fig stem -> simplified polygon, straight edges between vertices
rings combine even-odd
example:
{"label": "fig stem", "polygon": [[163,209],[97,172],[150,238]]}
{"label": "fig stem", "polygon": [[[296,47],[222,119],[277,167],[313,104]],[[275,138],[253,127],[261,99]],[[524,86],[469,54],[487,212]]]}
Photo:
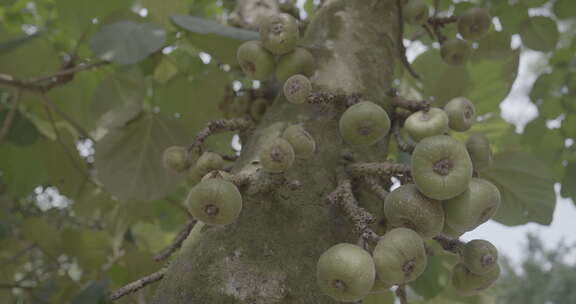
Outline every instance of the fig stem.
{"label": "fig stem", "polygon": [[245,118],[236,118],[232,119],[214,120],[208,122],[205,128],[197,134],[194,140],[187,148],[189,152],[193,150],[197,147],[201,147],[206,139],[211,135],[223,132],[230,131],[245,131],[253,127],[253,121],[249,119]]}
{"label": "fig stem", "polygon": [[400,133],[400,123],[397,119],[395,121],[392,128],[392,132],[399,149],[404,152],[411,154],[414,150],[415,149],[415,145],[407,142],[403,139]]}
{"label": "fig stem", "polygon": [[395,293],[401,304],[408,304],[407,296],[406,292],[405,285],[398,285],[397,289],[396,289]]}
{"label": "fig stem", "polygon": [[462,251],[462,250],[465,245],[466,244],[458,239],[455,239],[447,238],[443,236],[437,236],[433,238],[433,239],[440,244],[443,249],[449,252],[450,252],[461,255]]}
{"label": "fig stem", "polygon": [[448,17],[432,17],[428,19],[428,23],[432,26],[435,27],[443,27],[447,25],[452,23],[456,23],[458,20],[458,16],[452,16]]}
{"label": "fig stem", "polygon": [[373,176],[368,176],[362,179],[362,180],[366,185],[371,192],[377,196],[380,200],[385,201],[386,198],[389,193],[385,188],[378,183],[377,179]]}
{"label": "fig stem", "polygon": [[398,35],[398,44],[400,51],[400,57],[401,61],[404,66],[408,71],[411,76],[417,79],[421,79],[419,75],[412,67],[407,58],[406,53],[406,48],[403,41],[404,33],[404,28],[403,5],[403,0],[397,0],[396,4],[398,12],[398,24],[399,28]]}
{"label": "fig stem", "polygon": [[397,107],[400,107],[409,110],[413,112],[422,111],[427,112],[430,108],[430,102],[429,102],[425,100],[420,101],[416,100],[410,100],[400,96],[396,95],[397,96],[393,96],[392,101],[391,99],[393,105]]}
{"label": "fig stem", "polygon": [[166,259],[172,255],[176,251],[181,247],[183,242],[187,238],[197,221],[195,219],[191,219],[185,226],[178,234],[174,239],[170,245],[158,253],[153,259],[158,262]]}

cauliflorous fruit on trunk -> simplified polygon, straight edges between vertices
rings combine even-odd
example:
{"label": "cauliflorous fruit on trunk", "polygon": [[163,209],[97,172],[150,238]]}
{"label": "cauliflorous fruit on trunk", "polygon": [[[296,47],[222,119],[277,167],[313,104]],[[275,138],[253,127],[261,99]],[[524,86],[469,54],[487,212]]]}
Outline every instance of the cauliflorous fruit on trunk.
{"label": "cauliflorous fruit on trunk", "polygon": [[464,232],[459,232],[453,229],[447,224],[445,223],[443,228],[442,235],[443,235],[449,238],[458,238],[464,234]]}
{"label": "cauliflorous fruit on trunk", "polygon": [[376,271],[379,279],[388,284],[403,284],[416,280],[424,271],[427,264],[427,258],[423,239],[419,234],[408,228],[396,228],[386,233],[378,242],[373,252],[373,256],[376,267]]}
{"label": "cauliflorous fruit on trunk", "polygon": [[471,127],[474,122],[476,117],[475,108],[471,101],[466,98],[462,97],[458,97],[451,100],[445,105],[444,109],[447,114],[449,121],[449,125],[450,129],[461,132],[466,131]]}
{"label": "cauliflorous fruit on trunk", "polygon": [[464,39],[469,40],[477,40],[485,36],[489,30],[492,23],[491,19],[492,19],[487,9],[483,8],[470,8],[462,15],[458,18],[458,30],[460,34]]}
{"label": "cauliflorous fruit on trunk", "polygon": [[348,144],[355,145],[364,145],[368,146],[374,144],[383,138],[389,132],[391,123],[387,113],[383,108],[372,102],[364,101],[356,104],[348,108],[342,115],[339,122],[339,130],[342,137]]}
{"label": "cauliflorous fruit on trunk", "polygon": [[188,157],[188,153],[186,148],[181,146],[172,146],[167,148],[163,152],[162,159],[164,168],[172,170],[178,172],[182,172],[189,168],[190,162]]}
{"label": "cauliflorous fruit on trunk", "polygon": [[287,170],[293,164],[295,156],[294,150],[291,144],[286,140],[282,138],[278,137],[271,140],[262,146],[259,155],[261,164],[264,171],[272,173],[281,173]]}
{"label": "cauliflorous fruit on trunk", "polygon": [[200,180],[203,176],[212,171],[217,170],[221,170],[224,165],[224,161],[221,155],[217,153],[208,151],[203,153],[198,159],[194,167],[189,170],[189,176],[193,182]]}
{"label": "cauliflorous fruit on trunk", "polygon": [[445,133],[449,130],[448,126],[449,122],[448,117],[442,109],[436,108],[430,108],[427,112],[423,111],[419,111],[412,114],[407,118],[404,124],[404,128],[412,139],[417,142],[424,138],[436,135],[440,135]]}
{"label": "cauliflorous fruit on trunk", "polygon": [[470,296],[478,294],[479,292],[488,288],[497,280],[500,274],[500,268],[497,263],[489,272],[482,275],[478,275],[473,273],[468,270],[464,264],[460,263],[453,268],[452,275],[452,283],[457,292],[465,296]]}
{"label": "cauliflorous fruit on trunk", "polygon": [[299,104],[305,103],[312,90],[312,86],[310,80],[305,75],[296,74],[287,79],[283,87],[283,91],[286,98],[290,103]]}
{"label": "cauliflorous fruit on trunk", "polygon": [[375,269],[374,262],[370,254],[359,246],[346,243],[342,243],[333,246],[323,253],[320,257],[317,264],[317,281],[321,291],[335,300],[345,302],[353,302],[361,299],[371,292],[375,279]]}
{"label": "cauliflorous fruit on trunk", "polygon": [[421,25],[426,23],[428,19],[429,15],[429,9],[427,4],[422,0],[409,0],[407,4],[404,7],[404,21],[409,24],[416,25]]}
{"label": "cauliflorous fruit on trunk", "polygon": [[468,242],[464,247],[462,258],[462,262],[466,267],[470,271],[475,274],[480,275],[486,274],[493,269],[497,265],[498,257],[498,252],[496,247],[491,243],[485,240],[476,239]]}
{"label": "cauliflorous fruit on trunk", "polygon": [[242,197],[237,187],[232,183],[220,178],[210,178],[201,182],[192,188],[187,198],[187,206],[189,211],[193,217],[209,225],[218,226],[226,225],[232,223],[239,215],[242,208]]}
{"label": "cauliflorous fruit on trunk", "polygon": [[471,158],[475,171],[486,169],[491,167],[493,160],[493,156],[489,141],[487,137],[482,134],[477,133],[471,135],[466,142],[466,147]]}
{"label": "cauliflorous fruit on trunk", "polygon": [[293,16],[285,13],[281,13],[267,17],[262,23],[259,30],[260,34],[260,39],[263,45],[267,50],[276,55],[282,55],[291,52],[296,46],[300,37],[298,22]]}
{"label": "cauliflorous fruit on trunk", "polygon": [[265,80],[271,76],[274,71],[275,63],[273,55],[265,49],[260,41],[248,41],[240,46],[237,51],[237,59],[240,66],[244,73],[249,77],[256,80]]}
{"label": "cauliflorous fruit on trunk", "polygon": [[494,216],[500,204],[501,198],[498,188],[490,182],[486,180],[478,178],[472,178],[468,185],[468,189],[461,194],[444,202],[444,206],[446,214],[446,221],[449,226],[455,230],[461,232],[471,231],[480,225],[484,223]]}
{"label": "cauliflorous fruit on trunk", "polygon": [[470,46],[466,41],[456,38],[450,39],[443,42],[440,50],[443,61],[451,65],[461,65],[465,63],[469,58],[471,54],[472,50]]}
{"label": "cauliflorous fruit on trunk", "polygon": [[439,135],[426,138],[420,141],[416,146],[411,159],[411,172],[417,188],[421,193],[430,198],[438,200],[444,200],[452,198],[460,194],[468,189],[468,184],[472,177],[472,163],[464,145],[451,137],[444,135]]}
{"label": "cauliflorous fruit on trunk", "polygon": [[309,77],[313,75],[316,68],[316,64],[314,58],[310,52],[303,48],[297,48],[291,52],[281,56],[278,60],[275,73],[277,80],[281,82],[285,82],[289,78],[294,75],[299,74]]}
{"label": "cauliflorous fruit on trunk", "polygon": [[295,157],[301,159],[307,159],[311,158],[314,154],[316,150],[316,143],[313,137],[306,131],[302,125],[296,124],[298,125],[292,125],[286,128],[283,133],[282,137],[288,141],[294,150]]}
{"label": "cauliflorous fruit on trunk", "polygon": [[422,237],[429,238],[439,235],[442,231],[444,224],[444,210],[440,201],[431,199],[423,195],[419,192],[414,184],[405,184],[391,192],[386,198],[384,206],[384,213],[389,224],[393,227],[404,227],[409,228],[420,234]]}

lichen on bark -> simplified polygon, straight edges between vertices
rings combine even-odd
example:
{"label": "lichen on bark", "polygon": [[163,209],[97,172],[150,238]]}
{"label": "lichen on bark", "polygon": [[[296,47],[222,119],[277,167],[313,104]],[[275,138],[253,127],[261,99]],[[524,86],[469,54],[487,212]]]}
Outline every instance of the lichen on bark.
{"label": "lichen on bark", "polygon": [[[243,193],[243,209],[238,221],[223,227],[207,227],[186,242],[194,242],[193,246],[185,243],[157,290],[153,304],[211,303],[271,304],[336,303],[330,298],[321,294],[316,284],[315,268],[319,255],[333,245],[342,242],[356,243],[359,237],[353,234],[353,225],[338,208],[329,204],[325,197],[336,188],[337,176],[344,168],[342,153],[359,161],[382,161],[386,159],[388,138],[370,148],[351,148],[344,144],[338,132],[338,119],[343,110],[342,106],[318,105],[296,105],[288,103],[280,94],[263,119],[243,144],[242,153],[232,172],[237,173],[254,167],[260,144],[269,136],[276,136],[288,125],[301,122],[317,143],[317,152],[311,159],[297,160],[284,175],[287,180],[297,180],[301,186],[296,190],[284,184],[264,193]],[[326,2],[311,22],[300,45],[312,52],[318,64],[318,70],[311,80],[315,86],[357,94],[390,109],[386,100],[396,60],[397,17],[394,0],[335,0]]]}

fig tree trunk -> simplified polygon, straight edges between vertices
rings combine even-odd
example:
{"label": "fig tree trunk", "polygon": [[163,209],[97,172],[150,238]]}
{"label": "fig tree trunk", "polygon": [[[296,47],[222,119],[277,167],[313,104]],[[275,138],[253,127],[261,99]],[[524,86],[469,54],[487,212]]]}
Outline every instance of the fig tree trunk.
{"label": "fig tree trunk", "polygon": [[[316,154],[309,160],[298,160],[283,176],[288,182],[278,183],[264,192],[246,190],[242,193],[244,204],[240,217],[232,224],[222,227],[196,227],[160,284],[154,299],[156,304],[225,303],[267,304],[276,303],[336,303],[332,299],[320,293],[316,283],[315,269],[318,258],[329,247],[341,242],[357,243],[359,237],[353,233],[353,225],[339,207],[327,203],[326,196],[336,188],[337,176],[347,160],[378,161],[386,159],[388,138],[369,148],[352,148],[344,143],[338,131],[338,120],[344,108],[336,105],[296,105],[288,103],[280,93],[262,121],[245,139],[240,159],[236,163],[232,173],[255,171],[258,167],[258,149],[270,137],[277,135],[287,124],[302,123],[318,144]],[[387,109],[386,94],[389,89],[395,64],[398,60],[398,40],[399,30],[396,0],[338,0],[326,2],[311,21],[301,42],[315,57],[318,71],[311,79],[315,87],[325,90],[341,90],[348,94],[358,94],[361,98],[378,103]],[[279,180],[278,176],[268,175],[269,180]],[[258,184],[267,180],[259,179]]]}

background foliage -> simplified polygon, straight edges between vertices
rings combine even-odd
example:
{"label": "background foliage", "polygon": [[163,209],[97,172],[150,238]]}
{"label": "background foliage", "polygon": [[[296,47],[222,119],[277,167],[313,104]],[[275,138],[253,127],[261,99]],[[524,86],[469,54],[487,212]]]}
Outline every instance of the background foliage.
{"label": "background foliage", "polygon": [[[34,85],[45,86],[55,82],[61,84],[48,90],[17,88],[0,80],[0,124],[3,130],[0,149],[0,303],[105,303],[107,292],[163,267],[152,257],[170,242],[190,218],[181,205],[190,181],[161,168],[160,152],[169,145],[187,143],[207,121],[229,114],[222,110],[241,106],[245,91],[262,85],[246,80],[235,64],[235,48],[243,41],[257,38],[254,31],[225,26],[234,9],[235,1],[185,0],[0,0],[0,79],[32,80]],[[476,44],[472,60],[463,67],[448,66],[439,59],[438,46],[420,27],[406,27],[405,38],[420,44],[423,51],[412,64],[423,80],[415,80],[397,66],[400,94],[430,99],[440,106],[455,96],[467,96],[476,104],[482,123],[458,137],[463,140],[472,132],[483,132],[489,137],[497,154],[494,168],[481,174],[499,187],[505,199],[495,219],[508,226],[533,222],[550,225],[555,203],[554,183],[561,184],[561,196],[576,198],[576,183],[576,72],[576,2],[571,0],[514,0],[427,1],[438,6],[441,15],[457,14],[472,6],[487,6],[495,17],[492,32]],[[501,117],[501,104],[514,85],[522,57],[537,52],[542,59],[537,66],[528,67],[537,78],[528,93],[539,114],[522,129]],[[489,293],[470,299],[458,298],[446,287],[451,256],[433,258],[425,275],[411,286],[415,297],[426,303],[491,303],[495,300]],[[232,154],[231,135],[219,135],[209,142],[209,147]],[[77,74],[44,78],[80,63],[103,65]],[[127,303],[149,298],[152,288],[120,301]],[[301,15],[313,16],[316,1],[306,0]],[[456,34],[455,24],[444,28],[448,37]],[[509,279],[514,287],[520,279],[512,272]],[[391,303],[389,294],[379,300]]]}

